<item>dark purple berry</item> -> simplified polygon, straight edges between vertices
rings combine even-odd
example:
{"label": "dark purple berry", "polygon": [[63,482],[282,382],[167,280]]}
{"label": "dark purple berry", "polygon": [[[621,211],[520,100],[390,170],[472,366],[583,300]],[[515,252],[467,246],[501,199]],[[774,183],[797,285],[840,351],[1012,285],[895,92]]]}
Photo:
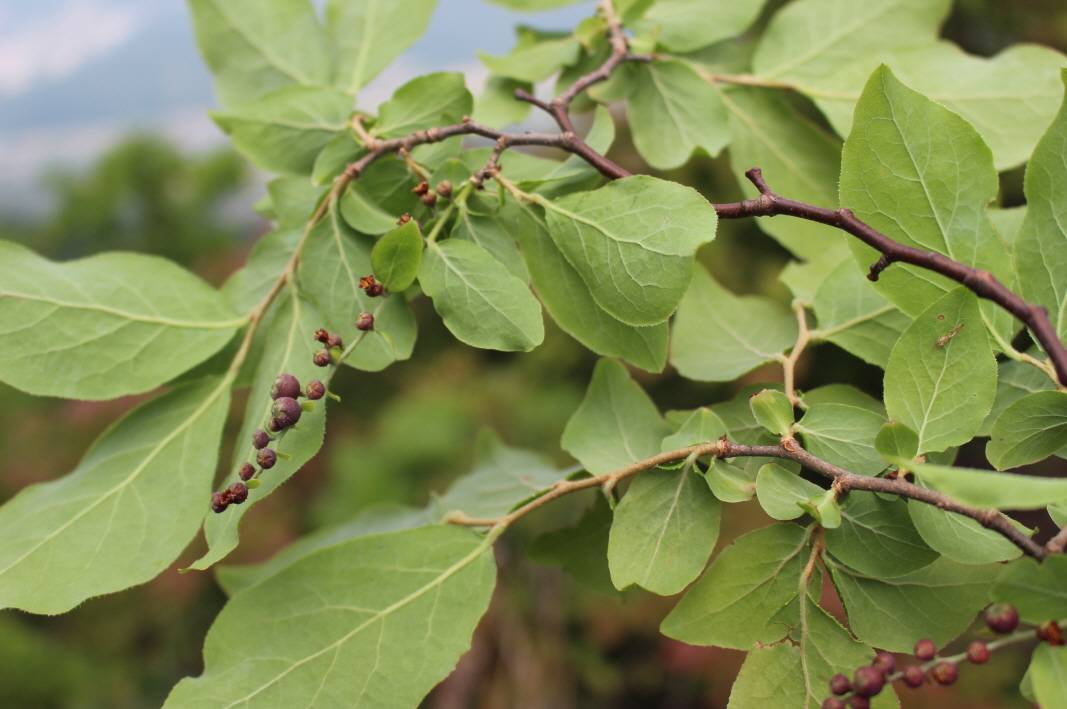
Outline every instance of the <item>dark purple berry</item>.
{"label": "dark purple berry", "polygon": [[326,386],[319,380],[313,380],[306,385],[306,395],[309,400],[319,400],[326,394]]}
{"label": "dark purple berry", "polygon": [[361,312],[357,318],[355,325],[358,330],[363,331],[369,331],[373,329],[375,320],[373,314],[366,312]]}
{"label": "dark purple berry", "polygon": [[824,700],[821,706],[821,709],[845,709],[846,707],[844,701],[835,697],[831,697]]}
{"label": "dark purple berry", "polygon": [[244,462],[237,472],[240,479],[246,481],[250,479],[254,476],[255,472],[254,466],[247,462]]}
{"label": "dark purple berry", "polygon": [[854,695],[849,699],[849,705],[854,709],[869,709],[870,705],[870,700],[864,696]]}
{"label": "dark purple berry", "polygon": [[261,449],[257,454],[257,461],[261,468],[266,469],[272,468],[275,464],[277,460],[277,456],[274,450],[269,448]]}
{"label": "dark purple berry", "polygon": [[276,433],[282,430],[281,427],[277,421],[273,419],[271,419],[268,424],[268,430],[271,432]]}
{"label": "dark purple berry", "polygon": [[299,421],[302,411],[300,404],[294,398],[286,397],[282,397],[275,400],[272,406],[271,412],[273,421],[276,421],[281,428],[288,428],[294,425]]}
{"label": "dark purple berry", "polygon": [[987,626],[996,633],[1003,634],[1010,633],[1018,627],[1019,621],[1019,614],[1015,607],[1006,603],[997,603],[988,607],[983,615]]}
{"label": "dark purple berry", "polygon": [[332,333],[329,338],[327,344],[328,348],[343,348],[343,341],[341,337],[337,333]]}
{"label": "dark purple berry", "polygon": [[966,653],[968,660],[974,664],[984,664],[990,659],[990,652],[987,645],[983,641],[976,640],[971,642],[968,646]]}
{"label": "dark purple berry", "polygon": [[915,645],[914,650],[914,654],[917,659],[923,662],[931,661],[937,654],[937,648],[931,640],[927,639],[920,639]]}
{"label": "dark purple berry", "polygon": [[329,338],[329,333],[326,329],[320,328],[315,331],[313,335],[313,339],[324,344],[328,342]]}
{"label": "dark purple berry", "polygon": [[253,433],[252,439],[253,447],[258,450],[267,447],[271,439],[269,435],[264,430],[258,430]]}
{"label": "dark purple berry", "polygon": [[874,667],[861,667],[854,673],[852,684],[855,694],[861,697],[873,697],[880,693],[885,683],[885,678],[881,671]]}
{"label": "dark purple berry", "polygon": [[226,509],[229,503],[229,497],[219,492],[213,492],[211,496],[211,508],[214,513],[221,513]]}
{"label": "dark purple berry", "polygon": [[924,682],[925,678],[925,674],[921,666],[917,665],[911,665],[904,670],[903,675],[903,679],[906,685],[912,688],[919,688]]}
{"label": "dark purple berry", "polygon": [[934,666],[929,673],[931,678],[937,683],[944,686],[952,685],[958,680],[958,668],[956,664],[951,662],[943,661]]}
{"label": "dark purple berry", "polygon": [[378,283],[373,275],[368,275],[360,277],[358,285],[370,297],[377,297],[383,294],[385,288],[379,283]]}
{"label": "dark purple berry", "polygon": [[851,691],[851,684],[849,678],[843,674],[839,673],[831,677],[829,684],[831,692],[835,695],[843,695]]}
{"label": "dark purple berry", "polygon": [[1048,621],[1038,626],[1035,631],[1038,638],[1043,641],[1055,646],[1061,646],[1065,644],[1064,636],[1061,628],[1056,621]]}
{"label": "dark purple berry", "polygon": [[313,355],[313,362],[316,366],[323,367],[328,367],[331,363],[331,358],[330,353],[326,350],[320,350]]}
{"label": "dark purple berry", "polygon": [[895,669],[895,657],[890,653],[882,651],[877,653],[872,663],[872,667],[878,670],[884,675],[892,674]]}
{"label": "dark purple berry", "polygon": [[248,488],[243,482],[235,482],[228,487],[227,491],[233,504],[242,504],[247,499],[248,493]]}
{"label": "dark purple berry", "polygon": [[301,387],[297,378],[290,374],[284,373],[279,374],[271,388],[270,393],[272,399],[277,399],[283,397],[297,398],[301,392]]}

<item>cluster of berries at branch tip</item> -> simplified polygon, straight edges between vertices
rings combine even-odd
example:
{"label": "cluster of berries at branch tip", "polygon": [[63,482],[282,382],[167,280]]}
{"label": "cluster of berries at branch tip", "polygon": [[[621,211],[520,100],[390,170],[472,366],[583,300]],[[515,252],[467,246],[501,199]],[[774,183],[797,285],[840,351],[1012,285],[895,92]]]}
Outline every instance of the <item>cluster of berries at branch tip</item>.
{"label": "cluster of berries at branch tip", "polygon": [[432,189],[427,180],[422,180],[412,190],[427,207],[433,208],[436,204],[439,197],[447,200],[451,197],[453,189],[452,184],[447,180],[443,180],[438,183],[436,187]]}
{"label": "cluster of berries at branch tip", "polygon": [[313,339],[323,344],[324,348],[316,352],[313,356],[313,363],[319,367],[327,367],[333,364],[341,357],[344,344],[342,339],[339,334],[330,332],[325,329],[321,328],[314,332]]}
{"label": "cluster of berries at branch tip", "polygon": [[[314,406],[313,401],[320,399],[328,393],[324,384],[318,380],[312,380],[303,391],[299,381],[293,374],[283,373],[278,375],[271,387],[270,394],[272,401],[269,420],[265,429],[255,430],[251,438],[259,473],[274,467],[280,454],[270,446],[280,441],[287,431],[296,426],[303,412]],[[233,483],[223,490],[212,494],[211,507],[214,512],[221,513],[231,504],[241,504],[247,499],[250,489],[258,486],[257,467],[250,462],[243,462],[236,473],[241,480]],[[299,402],[300,398],[307,398],[306,402]]]}
{"label": "cluster of berries at branch tip", "polygon": [[[919,664],[912,664],[901,670],[897,670],[895,656],[887,652],[878,652],[870,665],[857,668],[851,678],[844,674],[836,674],[830,679],[829,688],[832,695],[823,701],[821,709],[867,709],[873,697],[877,696],[887,684],[900,680],[910,688],[919,688],[928,681],[943,686],[953,685],[958,679],[960,661],[965,660],[975,665],[982,665],[989,661],[992,648],[983,640],[973,640],[962,654],[951,657],[939,657],[935,643],[929,639],[921,639],[915,644],[913,654]],[[988,629],[999,636],[1012,633],[1018,628],[1020,619],[1017,609],[1009,604],[998,603],[987,607],[983,617]],[[1058,623],[1050,621],[1039,626],[1034,630],[1038,639],[1053,645],[1064,645],[1064,638]]]}
{"label": "cluster of berries at branch tip", "polygon": [[368,297],[378,297],[383,295],[385,291],[384,286],[376,280],[373,275],[361,276],[358,282],[359,288],[363,290]]}

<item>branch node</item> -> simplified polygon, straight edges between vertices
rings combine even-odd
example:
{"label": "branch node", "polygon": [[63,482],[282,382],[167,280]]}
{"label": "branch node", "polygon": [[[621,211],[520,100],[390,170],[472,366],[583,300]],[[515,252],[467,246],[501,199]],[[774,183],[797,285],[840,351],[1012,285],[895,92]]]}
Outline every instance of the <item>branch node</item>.
{"label": "branch node", "polygon": [[893,263],[894,259],[889,254],[882,254],[876,262],[872,264],[867,275],[868,280],[875,282],[879,280],[881,273]]}
{"label": "branch node", "polygon": [[761,195],[769,196],[773,196],[773,192],[763,177],[762,170],[758,167],[753,167],[745,172],[745,176],[757,189]]}

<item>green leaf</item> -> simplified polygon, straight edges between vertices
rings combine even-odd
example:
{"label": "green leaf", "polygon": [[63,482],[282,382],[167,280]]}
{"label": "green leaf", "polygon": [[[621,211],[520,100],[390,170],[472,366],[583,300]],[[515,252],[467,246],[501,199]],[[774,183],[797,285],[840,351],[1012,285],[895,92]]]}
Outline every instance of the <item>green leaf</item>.
{"label": "green leaf", "polygon": [[1026,475],[904,461],[894,461],[914,472],[923,483],[963,503],[978,507],[991,507],[999,509],[1039,509],[1051,504],[1067,502],[1067,479],[1032,476]]}
{"label": "green leaf", "polygon": [[581,0],[487,0],[491,3],[519,11],[530,12],[538,12],[574,4]]}
{"label": "green leaf", "polygon": [[561,441],[562,447],[581,463],[593,475],[607,473],[659,453],[662,439],[670,432],[651,399],[630,377],[624,366],[613,360],[603,359],[598,361],[584,399],[567,423]]}
{"label": "green leaf", "polygon": [[979,430],[993,404],[996,392],[997,367],[986,329],[983,325],[976,297],[965,289],[959,288],[939,298],[916,318],[893,348],[885,373],[884,384],[886,406],[889,417],[912,428],[919,436],[919,453],[943,450],[969,441]]}
{"label": "green leaf", "polygon": [[769,299],[755,296],[738,297],[724,289],[703,269],[698,269],[678,309],[671,340],[671,362],[685,378],[701,381],[731,381],[765,363],[778,360],[795,342],[797,335],[797,319],[784,308]]}
{"label": "green leaf", "polygon": [[665,452],[679,449],[694,445],[715,441],[727,434],[727,428],[723,420],[708,408],[702,407],[693,411],[678,428],[676,432],[664,438],[660,449]]}
{"label": "green leaf", "polygon": [[608,543],[608,562],[613,584],[620,590],[636,585],[663,596],[679,593],[700,574],[712,553],[719,534],[721,505],[701,477],[688,466],[675,470],[653,470],[644,472],[635,478],[615,511]]}
{"label": "green leaf", "polygon": [[[322,318],[313,306],[300,298],[291,290],[275,307],[273,318],[265,330],[264,349],[253,379],[240,432],[237,438],[232,469],[219,485],[219,489],[239,480],[236,470],[246,461],[256,463],[251,443],[252,433],[258,429],[266,430],[273,401],[270,396],[271,386],[279,373],[292,373],[303,385],[314,379],[328,379],[325,371],[313,365],[312,357],[320,345],[310,337],[316,328],[322,327]],[[274,467],[260,474],[261,485],[250,490],[246,502],[241,505],[233,505],[221,514],[209,514],[203,525],[209,550],[188,567],[195,570],[207,569],[233,551],[239,544],[239,524],[248,511],[300,470],[320,449],[324,440],[326,399],[316,402],[313,410],[303,412],[297,426],[278,435],[272,447],[281,454]]]}
{"label": "green leaf", "polygon": [[323,148],[316,157],[312,168],[311,181],[316,186],[326,185],[339,175],[348,164],[356,160],[367,152],[365,147],[357,141],[351,130],[347,130],[334,136]]}
{"label": "green leaf", "polygon": [[852,491],[842,506],[842,526],[826,533],[827,550],[845,564],[861,573],[878,577],[897,577],[917,570],[936,560],[939,555],[929,548],[916,530],[908,513],[907,505],[902,500],[886,500],[873,493]]}
{"label": "green leaf", "polygon": [[637,150],[649,165],[661,170],[675,168],[685,164],[696,149],[702,149],[712,156],[716,156],[729,141],[728,114],[718,92],[687,65],[677,61],[658,61],[637,66],[632,72],[627,103],[627,115]]}
{"label": "green leaf", "polygon": [[373,163],[361,176],[359,180],[350,184],[340,199],[340,212],[347,224],[360,233],[376,235],[386,233],[396,228],[398,219],[403,213],[411,211],[417,203],[411,191],[414,181],[403,160],[396,158],[384,158]]}
{"label": "green leaf", "polygon": [[[901,244],[939,253],[970,266],[990,271],[1004,282],[1012,282],[1010,257],[988,219],[986,207],[997,195],[999,184],[991,153],[975,130],[961,117],[900,83],[884,66],[873,73],[856,108],[855,125],[844,146],[840,190],[841,204],[853,210],[857,217]],[[895,264],[882,273],[876,287],[907,314],[917,315],[958,284],[942,276],[909,264]],[[879,255],[874,249],[854,240],[850,243],[863,268],[875,262]],[[1006,317],[990,318],[991,323],[1007,322]]]}
{"label": "green leaf", "polygon": [[405,290],[413,284],[417,276],[421,262],[423,247],[423,239],[417,223],[413,220],[383,235],[375,244],[371,253],[371,260],[374,274],[379,282],[390,291],[399,292]]}
{"label": "green leaf", "polygon": [[810,406],[794,429],[802,435],[805,448],[817,457],[839,466],[864,475],[875,475],[887,467],[875,448],[874,442],[885,419],[881,414],[850,405],[831,403],[817,403]]}
{"label": "green leaf", "polygon": [[1050,708],[1062,706],[1064,697],[1067,697],[1067,648],[1057,647],[1042,643],[1034,651],[1027,674],[1030,679],[1035,699],[1040,706]]}
{"label": "green leaf", "polygon": [[492,255],[520,280],[529,281],[530,276],[512,230],[512,225],[519,224],[528,229],[531,225],[519,215],[512,214],[520,208],[511,201],[502,206],[498,201],[490,201],[471,194],[468,198],[457,204],[458,214],[451,233],[451,237],[463,239],[476,243]]}
{"label": "green leaf", "polygon": [[645,176],[633,176],[612,182],[594,191],[572,194],[555,201],[538,200],[546,209],[547,223],[552,240],[589,289],[597,304],[618,320],[633,325],[653,325],[665,321],[678,305],[692,277],[694,255],[698,247],[714,238],[716,223],[715,209],[696,191],[678,184]]}
{"label": "green leaf", "polygon": [[754,22],[766,0],[739,0],[732,2],[709,5],[702,0],[657,0],[644,16],[645,24],[651,25],[657,36],[659,44],[672,51],[679,52],[688,52],[740,34]]}
{"label": "green leaf", "polygon": [[961,634],[973,623],[976,613],[988,603],[989,581],[995,566],[963,566],[945,559],[939,559],[931,564],[909,574],[892,578],[879,578],[852,572],[836,563],[829,564],[834,583],[847,611],[852,632],[863,642],[893,652],[909,653],[918,639],[929,638],[939,647],[943,647]]}
{"label": "green leaf", "polygon": [[999,470],[1016,467],[1044,460],[1067,445],[1067,392],[1057,391],[1047,391],[1030,394],[1009,405],[995,421],[992,431],[992,437],[986,449],[987,459]]}
{"label": "green leaf", "polygon": [[513,234],[517,234],[534,287],[548,312],[562,329],[597,354],[622,358],[647,371],[662,371],[667,359],[668,327],[666,322],[646,327],[632,326],[616,318],[598,304],[590,289],[577,270],[572,267],[550,236],[543,216],[531,205],[519,204],[512,207],[508,204],[502,217]]}
{"label": "green leaf", "polygon": [[795,646],[788,643],[766,646],[757,646],[749,651],[731,689],[728,709],[756,709],[764,707],[806,706],[805,679],[801,663],[801,651]]}
{"label": "green leaf", "polygon": [[413,706],[450,672],[469,646],[474,627],[488,606],[496,575],[489,540],[455,527],[437,526],[359,538],[320,550],[231,599],[209,630],[205,643],[205,671],[200,677],[184,679],[173,689],[164,706],[170,708],[216,706],[276,707],[325,701],[351,706],[366,705]]}
{"label": "green leaf", "polygon": [[210,357],[227,343],[245,320],[237,318],[221,294],[193,275],[166,259],[133,253],[108,253],[68,262],[52,262],[15,243],[0,241],[0,380],[35,395],[85,399],[107,399],[153,389]]}
{"label": "green leaf", "polygon": [[898,422],[889,422],[881,427],[875,439],[875,447],[878,453],[884,460],[889,461],[899,460],[910,461],[918,455],[919,440],[917,434],[905,425]]}
{"label": "green leaf", "polygon": [[607,560],[609,532],[613,517],[605,496],[596,491],[594,502],[586,511],[576,525],[551,532],[538,537],[530,546],[530,557],[540,563],[561,567],[570,577],[587,587],[605,594],[613,595],[617,593],[611,581]]}
{"label": "green leaf", "polygon": [[838,404],[858,408],[884,416],[885,411],[881,401],[852,386],[843,384],[828,384],[801,392],[801,398],[804,404],[809,407],[819,404]]}
{"label": "green leaf", "polygon": [[487,251],[475,243],[457,239],[450,239],[441,243],[429,243],[419,274],[420,284],[448,328],[460,341],[475,347],[508,351],[530,351],[543,342],[544,332],[540,305],[524,283],[513,275]]}
{"label": "green leaf", "polygon": [[743,535],[719,554],[709,568],[689,590],[662,623],[661,632],[671,638],[695,645],[711,645],[746,650],[756,643],[769,643],[782,639],[788,631],[787,625],[774,617],[797,597],[801,571],[807,560],[810,536],[803,528],[788,524],[777,524]]}
{"label": "green leaf", "polygon": [[822,488],[775,463],[768,463],[760,468],[756,478],[756,495],[763,510],[772,518],[778,520],[791,520],[805,515],[805,510],[801,505],[820,498],[824,492]]}
{"label": "green leaf", "polygon": [[548,78],[565,66],[575,63],[580,56],[581,46],[578,40],[574,36],[554,37],[546,37],[531,31],[521,31],[518,44],[509,54],[502,56],[494,56],[479,52],[479,57],[493,75],[525,82],[538,83]]}
{"label": "green leaf", "polygon": [[956,514],[916,500],[909,500],[908,509],[912,522],[922,539],[935,551],[947,558],[960,563],[975,565],[1006,561],[1017,558],[1022,552],[1018,547],[997,532],[987,529],[973,519]]}
{"label": "green leaf", "polygon": [[1020,399],[1034,392],[1054,390],[1056,386],[1047,373],[1027,363],[1015,361],[999,362],[996,399],[991,410],[978,434],[987,436],[991,435],[993,425],[1003,411]]}
{"label": "green leaf", "polygon": [[1037,624],[1052,619],[1059,619],[1067,615],[1067,557],[1060,555],[1051,555],[1040,563],[1030,558],[1019,559],[1004,567],[997,577],[991,593],[993,601],[1004,601],[1016,606],[1023,621]]}
{"label": "green leaf", "polygon": [[280,87],[294,84],[323,86],[329,82],[331,67],[330,49],[311,2],[307,0],[190,0],[189,5],[200,51],[215,77],[215,89],[221,103],[230,107],[246,103]]}
{"label": "green leaf", "polygon": [[1021,291],[1024,297],[1047,308],[1052,322],[1061,338],[1067,338],[1067,228],[1063,223],[1062,206],[1067,198],[1067,179],[1063,167],[1067,149],[1067,100],[1035,150],[1026,172],[1025,189],[1028,207],[1015,247],[1015,257]]}
{"label": "green leaf", "polygon": [[886,300],[850,260],[844,260],[829,274],[815,293],[813,304],[819,327],[812,334],[813,339],[829,341],[867,362],[885,368],[894,345],[911,322],[911,319]]}
{"label": "green leaf", "polygon": [[764,389],[750,398],[749,403],[753,416],[760,425],[770,432],[780,436],[786,435],[791,429],[794,423],[794,414],[792,402],[783,392],[773,389]]}
{"label": "green leaf", "polygon": [[418,77],[402,85],[379,109],[379,118],[373,129],[373,134],[386,138],[405,136],[415,131],[457,123],[472,111],[473,99],[466,87],[464,75],[456,72],[437,72]]}
{"label": "green leaf", "polygon": [[756,492],[756,481],[757,469],[749,468],[741,468],[721,460],[713,460],[705,476],[709,487],[714,495],[721,501],[729,503],[745,502],[752,499]]}
{"label": "green leaf", "polygon": [[210,487],[229,401],[231,378],[203,380],[177,388],[135,409],[102,434],[72,474],[56,480],[29,486],[0,508],[0,605],[36,613],[55,614],[68,611],[89,598],[147,582],[169,566],[196,533],[209,504]]}
{"label": "green leaf", "polygon": [[[367,295],[358,285],[359,277],[372,273],[370,239],[348,229],[335,209],[331,209],[312,231],[302,252],[298,272],[301,293],[312,301],[324,318],[326,328],[341,335],[346,345],[345,363],[363,371],[378,371],[397,361],[407,360],[412,352],[416,336],[416,323],[412,313],[400,293],[374,298]],[[374,330],[363,332],[354,326],[360,312],[370,312],[374,317]]]}
{"label": "green leaf", "polygon": [[382,70],[396,59],[426,31],[435,8],[436,0],[362,0],[355,2],[344,0],[329,0],[326,9],[327,28],[337,48],[336,85],[354,95]]}
{"label": "green leaf", "polygon": [[240,312],[250,312],[270,292],[288,264],[300,240],[301,231],[293,228],[279,228],[264,234],[253,247],[243,266],[229,277],[221,289],[227,301]]}
{"label": "green leaf", "polygon": [[475,100],[475,105],[472,117],[476,122],[498,128],[521,123],[526,119],[530,112],[531,106],[528,102],[517,100],[514,93],[520,89],[529,93],[533,91],[532,83],[494,76],[488,79],[481,93]]}

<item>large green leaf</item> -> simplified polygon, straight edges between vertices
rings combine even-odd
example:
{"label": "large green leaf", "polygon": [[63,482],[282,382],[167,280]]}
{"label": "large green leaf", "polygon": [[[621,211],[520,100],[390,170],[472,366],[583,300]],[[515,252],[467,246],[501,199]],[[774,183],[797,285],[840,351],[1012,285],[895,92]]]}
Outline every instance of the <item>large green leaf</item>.
{"label": "large green leaf", "polygon": [[329,83],[331,68],[330,48],[310,0],[189,0],[197,42],[207,64],[215,77],[215,88],[221,104],[231,107],[245,103],[277,88],[291,84],[323,86]]}
{"label": "large green leaf", "polygon": [[602,359],[597,364],[584,399],[567,424],[561,440],[562,447],[582,463],[586,470],[595,475],[610,472],[660,452],[661,441],[670,431],[651,399],[629,376],[624,366],[614,360]]}
{"label": "large green leaf", "polygon": [[894,462],[905,466],[916,474],[921,481],[962,503],[980,507],[991,507],[1001,509],[1039,509],[1051,504],[1067,502],[1067,479],[1035,476],[939,465],[898,460]]}
{"label": "large green leaf", "polygon": [[417,277],[423,250],[423,239],[417,223],[412,220],[382,236],[375,244],[371,253],[372,266],[376,277],[383,286],[392,292],[401,292],[411,286]]}
{"label": "large green leaf", "polygon": [[876,475],[887,466],[874,448],[874,441],[885,420],[884,416],[866,409],[846,404],[828,403],[817,403],[810,406],[803,417],[796,425],[795,430],[802,435],[805,447],[815,456],[852,471],[867,475]]}
{"label": "large green leaf", "polygon": [[689,590],[662,623],[661,630],[667,636],[693,645],[712,645],[747,650],[757,643],[768,643],[782,639],[789,629],[785,622],[775,616],[797,597],[801,572],[808,558],[809,535],[802,527],[788,524],[776,524],[742,536],[718,555],[709,568]]}
{"label": "large green leaf", "polygon": [[176,389],[135,409],[101,436],[72,473],[60,479],[27,487],[0,508],[0,607],[13,607],[37,613],[55,614],[67,611],[89,598],[144,583],[163,571],[192,539],[209,507],[209,494],[232,381],[228,378],[202,380]]}
{"label": "large green leaf", "polygon": [[347,91],[354,94],[416,41],[427,29],[435,8],[436,0],[361,0],[355,3],[348,0],[329,0],[326,9],[327,27],[337,48],[336,84]]}
{"label": "large green leaf", "polygon": [[166,708],[217,706],[273,707],[302,705],[385,706],[413,706],[449,672],[468,648],[474,628],[487,607],[493,589],[495,573],[489,540],[455,527],[436,526],[354,539],[316,552],[230,599],[205,638],[203,675],[182,680],[167,697]]}
{"label": "large green leaf", "polygon": [[919,433],[919,453],[941,451],[968,441],[978,432],[992,406],[996,392],[997,367],[987,332],[983,324],[976,297],[965,289],[959,288],[938,299],[918,316],[901,337],[892,350],[884,378],[885,401],[889,417]]}
{"label": "large green leaf", "polygon": [[419,281],[446,326],[460,341],[475,347],[511,351],[530,351],[543,342],[544,330],[540,305],[525,283],[514,276],[486,250],[472,242],[460,239],[450,239],[441,243],[433,242],[428,245],[420,270]]}
{"label": "large green leaf", "polygon": [[731,2],[709,4],[703,0],[657,0],[645,14],[642,26],[647,26],[655,35],[659,43],[669,50],[677,52],[689,52],[742,33],[757,17],[766,0],[735,0]]}
{"label": "large green leaf", "polygon": [[671,362],[684,377],[701,381],[730,381],[767,362],[778,360],[795,342],[797,334],[797,320],[789,311],[771,300],[757,296],[739,297],[722,288],[704,269],[698,269],[678,309],[671,340]]}
{"label": "large green leaf", "polygon": [[687,465],[675,470],[655,470],[644,472],[634,479],[614,514],[608,545],[608,563],[614,585],[621,590],[635,584],[660,595],[672,595],[680,592],[700,574],[711,555],[718,537],[721,514],[721,505],[702,478]]}
{"label": "large green leaf", "polygon": [[1027,363],[1015,361],[999,362],[996,398],[992,408],[977,435],[991,436],[992,427],[1001,414],[1011,405],[1029,394],[1044,391],[1054,390],[1056,386],[1046,372]]}
{"label": "large green leaf", "polygon": [[992,600],[1008,602],[1015,606],[1024,620],[1031,623],[1040,623],[1053,619],[1060,619],[1067,615],[1067,556],[1053,555],[1039,563],[1029,558],[1020,559],[1004,567],[997,577],[991,593]]}
{"label": "large green leaf", "polygon": [[713,207],[694,189],[647,176],[634,176],[619,180],[593,191],[573,194],[554,201],[539,200],[546,210],[549,232],[557,247],[587,286],[597,304],[618,320],[633,325],[653,325],[665,321],[676,308],[691,280],[695,250],[715,237],[716,215]]}
{"label": "large green leaf", "polygon": [[[854,211],[855,215],[891,238],[906,245],[946,255],[969,266],[989,270],[1005,282],[1011,282],[1010,256],[989,221],[986,209],[1000,188],[991,153],[975,130],[963,118],[900,83],[885,66],[873,73],[857,106],[854,126],[843,149],[840,202]],[[884,295],[909,315],[916,315],[957,284],[938,274],[907,264],[893,264],[881,276],[876,285]],[[880,254],[855,239],[851,243],[863,268],[875,262]],[[1002,327],[1007,315],[990,320]]]}
{"label": "large green leaf", "polygon": [[473,99],[466,87],[464,75],[456,72],[438,72],[417,77],[398,88],[391,98],[380,106],[378,121],[373,130],[375,134],[387,138],[404,136],[418,130],[458,123],[464,115],[470,114],[473,106]]}
{"label": "large green leaf", "polygon": [[987,458],[997,469],[1002,470],[1044,460],[1067,445],[1067,391],[1042,391],[1024,396],[1006,408],[993,425],[991,439],[986,449]]}
{"label": "large green leaf", "polygon": [[107,399],[155,388],[219,351],[245,321],[235,315],[221,294],[192,274],[165,259],[132,253],[109,253],[69,262],[51,262],[18,245],[0,240],[0,380],[33,394],[83,399]]}
{"label": "large green leaf", "polygon": [[886,366],[892,348],[912,320],[886,300],[855,266],[850,260],[846,259],[830,272],[815,294],[813,304],[819,327],[813,333],[813,338],[831,342],[869,363],[882,367]]}
{"label": "large green leaf", "polygon": [[1035,648],[1027,674],[1030,679],[1034,697],[1041,707],[1055,708],[1063,706],[1064,699],[1067,695],[1067,648],[1061,647],[1055,647],[1044,643]]}
{"label": "large green leaf", "polygon": [[987,564],[1015,559],[1023,552],[998,532],[986,528],[973,519],[941,509],[926,503],[910,499],[908,503],[908,510],[913,524],[925,543],[935,551],[949,559],[964,564]]}
{"label": "large green leaf", "polygon": [[886,500],[873,493],[852,491],[842,506],[842,523],[840,527],[826,532],[826,543],[828,551],[851,568],[874,577],[897,577],[917,570],[936,560],[939,555],[929,548],[916,530],[908,513],[907,505],[902,500]]}

